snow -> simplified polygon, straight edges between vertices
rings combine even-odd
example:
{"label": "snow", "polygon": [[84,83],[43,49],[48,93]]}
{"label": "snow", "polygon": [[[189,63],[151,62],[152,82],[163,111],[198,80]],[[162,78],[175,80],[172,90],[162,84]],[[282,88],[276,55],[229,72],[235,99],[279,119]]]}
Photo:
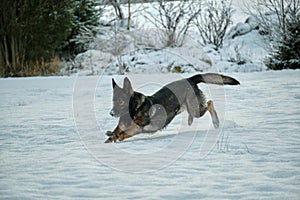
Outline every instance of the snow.
{"label": "snow", "polygon": [[219,70],[217,71],[224,72],[255,72],[266,71],[267,69],[264,63],[264,60],[268,54],[265,47],[263,37],[259,37],[258,30],[254,30],[244,35],[242,35],[233,39],[229,39],[224,42],[224,47],[217,51],[210,47],[211,46],[204,47],[204,50],[213,61],[213,66]]}
{"label": "snow", "polygon": [[[118,120],[108,115],[111,105],[111,77],[121,84],[124,76],[89,76],[18,78],[0,79],[0,90],[1,94],[0,105],[0,157],[0,193],[1,199],[300,199],[300,137],[299,133],[300,117],[299,105],[300,71],[295,71],[270,71],[247,73],[225,73],[236,78],[241,82],[241,86],[228,86],[224,87],[200,84],[207,97],[213,98],[216,109],[221,118],[222,125],[220,130],[213,129],[209,115],[194,121],[194,127],[186,127],[187,117],[183,112],[166,129],[153,135],[140,135],[135,138],[159,137],[113,144],[104,144],[106,130],[113,130]],[[150,94],[166,83],[191,74],[187,73],[183,75],[176,74],[138,75],[129,76],[136,90]]]}
{"label": "snow", "polygon": [[151,47],[143,48],[137,48],[127,52],[119,56],[112,56],[111,54],[96,50],[89,50],[81,54],[76,57],[76,62],[81,64],[84,68],[81,72],[82,75],[99,75],[103,73],[108,75],[113,74],[141,74],[145,73],[150,74],[165,73],[174,72],[174,67],[179,67],[181,73],[188,73],[212,70],[211,61],[209,56],[207,56],[203,49],[195,45],[189,43],[179,48],[167,48],[159,49]]}

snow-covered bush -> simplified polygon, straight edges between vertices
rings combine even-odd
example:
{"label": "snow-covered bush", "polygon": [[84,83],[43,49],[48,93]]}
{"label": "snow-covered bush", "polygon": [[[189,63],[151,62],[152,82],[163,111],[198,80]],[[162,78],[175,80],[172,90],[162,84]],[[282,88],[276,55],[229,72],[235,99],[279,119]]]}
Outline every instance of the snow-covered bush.
{"label": "snow-covered bush", "polygon": [[252,31],[253,30],[259,29],[259,26],[256,20],[253,16],[249,16],[244,23],[240,22],[236,25],[230,29],[230,30],[226,35],[225,37],[229,39],[233,39],[238,36],[244,35]]}
{"label": "snow-covered bush", "polygon": [[116,69],[117,73],[121,74],[128,73],[132,73],[136,74],[141,73],[149,73],[147,74],[156,73],[193,73],[206,70],[211,67],[209,61],[207,57],[201,48],[195,48],[191,46],[185,46],[183,47],[178,47],[161,49],[149,48],[138,49],[127,53],[117,58],[111,65],[111,69]]}

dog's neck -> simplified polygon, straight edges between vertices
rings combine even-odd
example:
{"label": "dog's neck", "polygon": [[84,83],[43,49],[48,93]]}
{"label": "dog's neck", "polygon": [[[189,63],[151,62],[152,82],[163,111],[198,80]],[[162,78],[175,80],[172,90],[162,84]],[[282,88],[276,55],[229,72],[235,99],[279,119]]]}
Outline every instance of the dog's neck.
{"label": "dog's neck", "polygon": [[134,111],[135,109],[135,111],[141,106],[142,106],[145,101],[148,101],[147,97],[143,94],[138,92],[134,92],[133,95],[131,95],[129,103],[129,112]]}

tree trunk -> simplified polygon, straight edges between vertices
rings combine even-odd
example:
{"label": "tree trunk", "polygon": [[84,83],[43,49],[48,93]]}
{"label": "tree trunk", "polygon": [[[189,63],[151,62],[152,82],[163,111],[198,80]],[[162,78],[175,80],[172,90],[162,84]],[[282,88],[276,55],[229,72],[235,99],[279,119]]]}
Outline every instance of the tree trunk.
{"label": "tree trunk", "polygon": [[11,39],[11,46],[10,44],[11,48],[11,61],[12,65],[11,67],[13,71],[16,71],[17,67],[17,61],[16,63],[17,57],[16,59],[17,55],[17,52],[15,40],[14,36],[12,36]]}
{"label": "tree trunk", "polygon": [[5,61],[6,69],[9,65],[10,67],[9,54],[7,43],[7,38],[8,37],[4,36],[4,47],[5,57]]}
{"label": "tree trunk", "polygon": [[131,9],[130,11],[131,7],[131,0],[128,0],[128,19],[127,30],[130,30],[131,22]]}
{"label": "tree trunk", "polygon": [[110,0],[111,3],[115,10],[115,12],[117,16],[120,20],[123,20],[124,19],[124,15],[122,10],[120,6],[120,3],[116,0]]}
{"label": "tree trunk", "polygon": [[282,24],[283,38],[283,42],[285,42],[287,38],[286,31],[286,16],[284,2],[286,0],[281,0],[281,7],[282,11],[281,9],[282,15]]}

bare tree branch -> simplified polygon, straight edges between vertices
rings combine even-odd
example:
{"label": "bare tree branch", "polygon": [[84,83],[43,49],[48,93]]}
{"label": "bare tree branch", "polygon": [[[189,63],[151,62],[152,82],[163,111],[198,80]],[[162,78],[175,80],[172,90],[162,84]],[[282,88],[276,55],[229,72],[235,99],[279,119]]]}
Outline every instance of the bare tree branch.
{"label": "bare tree branch", "polygon": [[145,16],[151,23],[163,33],[162,38],[164,45],[172,47],[177,46],[181,46],[193,20],[200,14],[202,2],[198,0],[184,0],[176,2],[167,2],[163,0],[156,0],[156,3],[153,3],[153,7],[157,13],[152,13],[148,11]]}
{"label": "bare tree branch", "polygon": [[233,11],[232,6],[230,1],[222,1],[220,2],[216,0],[209,0],[205,2],[204,6],[204,10],[201,15],[200,15],[194,20],[199,32],[202,39],[202,45],[212,44],[216,46],[217,49],[221,47],[222,47],[226,31],[231,22],[232,15]]}

